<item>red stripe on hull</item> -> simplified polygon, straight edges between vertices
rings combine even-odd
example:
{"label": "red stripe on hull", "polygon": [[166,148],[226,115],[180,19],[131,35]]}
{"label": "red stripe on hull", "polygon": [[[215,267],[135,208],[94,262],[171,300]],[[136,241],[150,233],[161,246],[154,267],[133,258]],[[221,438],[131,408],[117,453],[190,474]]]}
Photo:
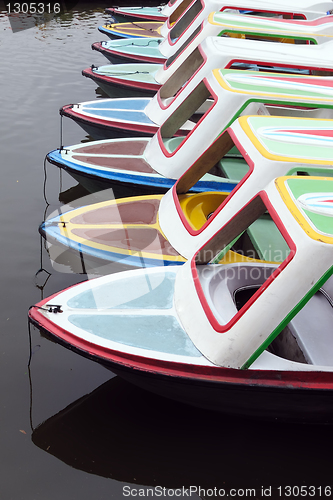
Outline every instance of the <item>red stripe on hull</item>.
{"label": "red stripe on hull", "polygon": [[101,83],[105,85],[115,86],[145,91],[146,90],[153,92],[157,92],[161,86],[160,84],[156,83],[149,83],[137,81],[126,80],[122,78],[112,77],[114,76],[99,75],[95,73],[89,68],[82,71],[82,75],[89,78],[93,79],[97,84]]}
{"label": "red stripe on hull", "polygon": [[[94,126],[107,131],[111,131],[113,129],[124,131],[134,132],[142,134],[150,135],[154,135],[159,129],[158,125],[146,126],[148,125],[134,124],[116,121],[99,119],[100,118],[89,117],[89,118],[75,112],[72,108],[72,104],[63,106],[60,110],[60,114],[72,119],[78,123],[86,124],[88,126],[94,127]],[[188,131],[180,130],[174,134],[176,136],[183,136],[188,134]]]}
{"label": "red stripe on hull", "polygon": [[131,62],[136,62],[155,63],[162,64],[167,59],[162,56],[158,58],[146,55],[132,54],[125,53],[111,49],[106,49],[108,48],[103,47],[101,42],[96,42],[92,45],[92,49],[100,52],[106,57],[110,60],[114,58]]}
{"label": "red stripe on hull", "polygon": [[121,366],[154,374],[185,378],[200,381],[208,381],[220,383],[237,384],[252,387],[279,388],[287,390],[300,389],[333,391],[333,372],[289,371],[253,370],[240,370],[215,366],[205,366],[164,361],[135,355],[109,349],[89,342],[76,336],[53,323],[42,314],[38,308],[44,306],[48,303],[56,303],[59,292],[43,300],[30,309],[29,318],[38,326],[69,345],[99,359],[99,362],[114,363]]}

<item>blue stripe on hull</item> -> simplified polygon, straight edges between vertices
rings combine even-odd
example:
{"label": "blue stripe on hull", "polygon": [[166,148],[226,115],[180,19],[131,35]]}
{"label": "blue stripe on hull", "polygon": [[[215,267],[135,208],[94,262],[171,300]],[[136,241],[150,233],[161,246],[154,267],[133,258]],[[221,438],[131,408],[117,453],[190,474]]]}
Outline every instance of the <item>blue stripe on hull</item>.
{"label": "blue stripe on hull", "polygon": [[151,98],[132,98],[134,99],[129,98],[127,99],[108,99],[98,100],[86,103],[81,103],[82,108],[86,111],[90,109],[96,110],[100,109],[101,110],[128,110],[143,111],[151,101]]}
{"label": "blue stripe on hull", "polygon": [[147,268],[150,267],[176,265],[182,265],[184,262],[170,261],[166,259],[159,259],[144,257],[139,253],[136,255],[125,255],[119,252],[107,251],[96,249],[91,247],[74,241],[69,238],[64,237],[60,232],[56,222],[58,217],[54,218],[41,224],[40,229],[45,235],[46,239],[50,238],[50,244],[53,240],[70,249],[87,256],[106,261],[115,262],[128,266]]}
{"label": "blue stripe on hull", "polygon": [[[152,187],[170,189],[176,181],[162,176],[154,177],[147,174],[138,175],[127,173],[123,173],[115,170],[113,171],[98,170],[97,168],[92,168],[88,166],[79,165],[73,162],[65,160],[61,155],[58,149],[48,153],[47,157],[51,163],[54,163],[61,168],[72,170],[79,175],[81,174],[91,176],[101,181],[112,182],[112,181]],[[220,181],[200,181],[194,185],[190,192],[216,191],[216,190],[229,192],[238,184],[235,182],[225,182],[222,177]]]}
{"label": "blue stripe on hull", "polygon": [[84,109],[85,113],[83,116],[97,116],[104,120],[116,120],[122,122],[131,122],[147,124],[157,126],[154,122],[150,120],[144,112],[132,110],[92,110],[91,113],[87,113],[86,109]]}
{"label": "blue stripe on hull", "polygon": [[[126,99],[111,99],[95,100],[97,102],[81,103],[80,107],[82,111],[82,116],[96,116],[106,120],[116,120],[122,122],[132,122],[156,126],[154,122],[150,120],[144,111],[151,99],[137,98],[128,98]],[[80,114],[80,110],[75,111]]]}

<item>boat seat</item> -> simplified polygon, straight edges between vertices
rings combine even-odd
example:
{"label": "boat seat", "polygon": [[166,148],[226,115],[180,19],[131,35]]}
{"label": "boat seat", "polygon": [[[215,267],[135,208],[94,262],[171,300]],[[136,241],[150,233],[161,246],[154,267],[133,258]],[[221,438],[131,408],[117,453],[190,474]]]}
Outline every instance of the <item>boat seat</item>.
{"label": "boat seat", "polygon": [[[283,335],[291,335],[296,343],[297,349],[301,351],[301,357],[306,363],[321,366],[333,366],[333,276],[325,284],[310,300],[292,320],[283,331]],[[238,310],[235,298],[236,292],[249,289],[255,290],[264,283],[277,266],[270,264],[264,264],[260,266],[253,265],[241,266],[220,266],[211,265],[208,270],[206,266],[197,266],[198,273],[201,285],[210,308],[218,321],[221,325],[226,324],[234,317]],[[290,347],[282,347],[286,352],[280,351],[280,356],[296,361],[300,360],[299,356],[292,359],[287,353]],[[285,341],[290,342],[285,336],[282,345]],[[251,272],[251,268],[255,268],[255,272]]]}
{"label": "boat seat", "polygon": [[[236,291],[247,289],[251,289],[254,291],[265,282],[276,268],[276,266],[264,263],[261,267],[255,264],[244,266],[217,266],[211,265],[207,270],[207,266],[197,266],[198,272],[201,285],[208,303],[216,318],[220,324],[226,324],[234,317],[238,310],[236,305],[235,298]],[[254,272],[250,271],[254,268]]]}
{"label": "boat seat", "polygon": [[247,173],[249,169],[249,166],[243,158],[238,158],[234,157],[230,158],[225,157],[218,162],[218,166],[222,172],[224,177],[235,181],[240,182]]}
{"label": "boat seat", "polygon": [[[318,291],[288,325],[289,330],[295,339],[301,350],[307,363],[322,366],[333,366],[333,309],[332,305],[326,296],[320,291]],[[329,287],[333,293],[333,280],[328,280],[332,282]],[[325,288],[324,291],[330,295]],[[332,292],[331,301],[333,296]]]}
{"label": "boat seat", "polygon": [[186,138],[182,136],[180,137],[175,137],[164,139],[163,140],[164,145],[167,150],[169,153],[173,153],[177,148],[183,141]]}
{"label": "boat seat", "polygon": [[277,227],[268,214],[264,214],[264,215],[251,224],[247,230],[247,233],[256,252],[259,258],[259,259],[271,262],[282,262],[289,254],[290,250],[285,240]]}
{"label": "boat seat", "polygon": [[183,213],[187,220],[195,230],[199,230],[207,221],[207,218],[221,205],[228,195],[228,193],[218,192],[210,192],[206,193],[199,193],[192,195],[182,195],[179,197],[180,205]]}

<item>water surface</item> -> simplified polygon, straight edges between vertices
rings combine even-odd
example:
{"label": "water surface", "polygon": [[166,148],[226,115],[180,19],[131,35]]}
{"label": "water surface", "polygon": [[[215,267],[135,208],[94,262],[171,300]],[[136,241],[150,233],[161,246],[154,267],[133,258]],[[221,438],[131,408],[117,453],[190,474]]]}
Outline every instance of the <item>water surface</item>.
{"label": "water surface", "polygon": [[[0,143],[1,159],[0,208],[1,245],[0,366],[1,419],[0,440],[0,500],[81,500],[123,498],[123,487],[144,488],[159,486],[173,489],[195,485],[205,488],[256,488],[257,497],[262,499],[260,486],[299,485],[325,486],[331,482],[331,427],[302,427],[234,420],[223,416],[186,407],[146,393],[114,377],[111,372],[43,338],[35,328],[31,330],[32,357],[30,373],[27,367],[29,356],[27,309],[42,298],[86,278],[83,274],[60,272],[52,267],[47,253],[41,243],[37,228],[47,214],[58,209],[62,203],[83,193],[67,174],[60,176],[55,166],[47,165],[46,197],[50,206],[46,205],[43,194],[44,177],[43,162],[46,153],[60,145],[60,120],[58,110],[64,104],[96,99],[101,96],[92,81],[81,76],[81,70],[93,64],[107,64],[102,55],[90,49],[92,43],[106,38],[96,28],[108,19],[102,2],[78,3],[76,9],[49,23],[13,33],[6,15],[0,12],[1,96]],[[64,120],[64,143],[72,145],[85,139],[85,134],[74,122]]]}

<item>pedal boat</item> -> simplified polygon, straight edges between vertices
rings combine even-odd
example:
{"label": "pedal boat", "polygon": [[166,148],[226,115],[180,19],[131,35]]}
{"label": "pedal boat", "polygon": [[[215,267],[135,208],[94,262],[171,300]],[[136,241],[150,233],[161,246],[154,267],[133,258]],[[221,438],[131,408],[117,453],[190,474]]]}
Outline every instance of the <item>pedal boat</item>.
{"label": "pedal boat", "polygon": [[[288,175],[333,177],[333,120],[308,119],[288,117],[260,116],[243,116],[233,123],[189,169],[163,197],[158,210],[158,218],[162,233],[172,246],[179,254],[188,259],[236,213],[275,177]],[[279,233],[274,230],[271,219],[265,215],[247,230],[248,246],[252,256],[259,259],[276,262],[286,249]],[[189,192],[193,183],[197,182],[204,173],[214,165],[218,160],[226,176],[238,184],[228,196],[211,192],[195,194]],[[235,148],[242,154],[243,165],[239,160],[236,164],[227,156],[230,149]],[[221,153],[226,155],[221,160]]]}
{"label": "pedal boat", "polygon": [[[131,40],[126,38],[119,38],[107,41],[96,42],[92,45],[92,49],[101,52],[111,63],[128,62],[134,62],[132,61],[151,63],[162,63],[166,59],[160,52],[158,48],[159,44],[163,39],[159,36],[158,37],[136,38],[131,43]],[[167,18],[175,11],[173,10],[178,9],[178,15],[180,15],[187,6],[190,0],[170,0],[163,8],[162,14]],[[126,13],[131,9],[131,12],[139,10],[138,8],[126,8]],[[148,7],[145,7],[145,12],[147,12]]]}
{"label": "pedal boat", "polygon": [[[282,177],[274,180],[247,203],[183,266],[146,269],[113,274],[82,283],[44,299],[29,310],[29,319],[56,342],[102,365],[135,384],[164,396],[197,406],[234,415],[308,422],[333,422],[333,353],[332,349],[333,299],[332,276],[333,270],[333,234],[332,217],[333,181],[329,178]],[[246,228],[268,211],[289,248],[289,254],[279,266],[265,263],[249,263],[222,265],[209,263],[243,233]]]}
{"label": "pedal boat", "polygon": [[[251,199],[271,180],[278,175],[320,176],[333,177],[333,150],[330,146],[333,139],[333,120],[321,120],[250,116],[238,119],[217,139],[165,195],[135,196],[86,205],[48,218],[40,227],[41,234],[51,244],[72,250],[83,259],[96,259],[139,267],[164,266],[183,263],[235,213],[241,209],[245,201]],[[252,225],[244,236],[226,256],[222,256],[223,262],[234,262],[249,259],[272,262],[281,262],[287,245],[266,214]],[[230,192],[216,191],[194,194],[187,191],[201,175],[211,168],[219,168],[222,174],[237,186]],[[236,150],[242,153],[242,157],[231,156],[230,151]]]}
{"label": "pedal boat", "polygon": [[[197,35],[205,21],[214,11],[221,12],[233,10],[233,15],[237,17],[239,5],[239,1],[224,3],[219,0],[196,0],[178,20],[174,23],[166,21],[159,31],[164,38],[160,46],[161,53],[168,58],[177,52],[182,50],[182,46],[188,39],[193,38]],[[302,24],[304,20],[313,21],[316,26],[317,19],[331,13],[332,7],[329,1],[320,5],[318,9],[307,8],[304,2],[299,1],[296,3],[291,4],[284,0],[284,2],[268,2],[263,5],[263,2],[254,2],[250,0],[241,4],[242,13],[246,13],[246,8],[256,16],[282,16],[294,20],[298,20]]]}
{"label": "pedal boat", "polygon": [[[332,118],[333,77],[327,77],[300,75],[227,69],[215,69],[203,78],[189,95],[174,109],[171,106],[168,110],[171,114],[165,121],[160,117],[163,124],[148,143],[145,152],[146,161],[150,164],[156,166],[156,171],[165,177],[178,178],[185,172],[185,165],[192,165],[214,141],[216,137],[236,120],[239,116],[252,114],[317,118]],[[193,115],[202,110],[205,105],[206,110],[198,122],[185,137],[173,137],[176,131]]]}
{"label": "pedal boat", "polygon": [[[174,24],[192,4],[194,0],[170,0],[167,5],[160,7],[148,7],[112,8],[106,9],[107,13],[111,14],[116,22],[112,22],[98,28],[100,32],[104,33],[111,38],[128,38],[156,36],[161,38],[160,29],[166,20],[172,15],[172,19],[169,23]],[[119,15],[123,19],[117,19]],[[148,16],[146,19],[145,14]]]}
{"label": "pedal boat", "polygon": [[[333,40],[330,35],[333,31],[333,16],[327,16],[314,22],[260,18],[247,15],[235,15],[219,13],[212,13],[203,25],[200,33],[183,48],[181,54],[174,59],[170,58],[156,74],[156,80],[163,85],[146,108],[146,112],[150,119],[160,124],[164,123],[167,118],[181,103],[206,75],[210,69],[218,68],[229,68],[237,64],[255,64],[258,71],[267,65],[270,71],[286,71],[286,69],[306,68],[315,73],[324,74],[330,71],[330,53]],[[229,38],[238,34],[243,37],[255,37],[262,41]],[[277,41],[295,41],[295,45],[284,43],[267,43],[268,38]],[[315,45],[304,45],[303,42],[310,43]]]}
{"label": "pedal boat", "polygon": [[[274,114],[298,115],[303,112],[299,109],[294,110],[291,106],[309,108],[317,105],[318,109],[311,112],[303,111],[306,115],[323,116],[320,108],[331,105],[330,88],[332,84],[332,78],[301,75],[272,74],[263,72],[221,69],[217,69],[208,74],[175,110],[170,106],[167,113],[173,113],[165,121],[156,106],[156,118],[151,119],[152,109],[148,118],[146,110],[151,99],[147,98],[102,99],[76,104],[65,105],[60,110],[60,114],[74,120],[89,134],[95,139],[102,139],[127,135],[135,133],[140,136],[155,135],[149,145],[156,152],[157,148],[163,148],[163,139],[186,134],[186,139],[193,137],[200,124],[205,121],[204,141],[209,137],[211,141],[230,123],[250,104],[259,101],[274,107]],[[182,145],[177,143],[175,151],[167,152],[168,158],[174,160],[174,156]],[[192,151],[198,157],[198,143]],[[308,95],[314,89],[314,95]],[[281,108],[288,102],[288,107]],[[160,143],[156,149],[156,141]]]}
{"label": "pedal boat", "polygon": [[[164,83],[172,69],[170,64],[179,65],[200,42],[208,36],[228,35],[227,27],[231,31],[237,28],[238,32],[235,36],[245,38],[250,35],[242,32],[245,29],[251,29],[251,20],[246,18],[252,18],[252,37],[255,33],[257,39],[264,36],[265,18],[261,18],[259,24],[255,23],[253,16],[245,16],[246,23],[242,28],[240,21],[244,16],[233,17],[229,15],[229,20],[225,17],[228,13],[222,7],[222,11],[213,13],[214,9],[210,10],[207,18],[203,20],[192,36],[185,34],[180,48],[172,47],[167,40],[163,42],[163,52],[167,51],[165,55],[161,53],[160,48],[163,38],[158,37],[146,38],[135,38],[135,40],[119,39],[97,42],[92,45],[92,49],[100,52],[113,63],[138,62],[165,64],[164,71],[168,68],[168,72],[160,83]],[[320,30],[324,29],[325,25],[321,26],[325,12],[321,12],[313,22],[307,23],[303,20],[298,24],[293,23],[289,24],[285,23],[281,24],[282,19],[277,19],[280,23],[277,30],[273,22],[276,18],[266,18],[268,30],[273,28],[273,39],[278,40],[280,36],[282,41],[288,41],[293,44],[296,37],[306,43],[320,44],[326,41],[320,34]],[[228,23],[224,26],[218,25],[224,20]],[[282,33],[282,26],[286,29],[286,33]],[[313,33],[316,30],[317,36]],[[309,33],[312,34],[309,40]],[[291,16],[296,18],[301,16]]]}
{"label": "pedal boat", "polygon": [[[241,38],[245,52],[244,59],[253,64],[263,63],[271,67],[277,66],[296,67],[302,66],[307,67],[307,63],[294,64],[294,55],[299,54],[303,57],[308,56],[310,60],[314,62],[312,58],[318,55],[324,62],[324,56],[320,56],[321,50],[328,54],[327,43],[332,42],[333,24],[333,16],[325,16],[313,21],[301,20],[290,20],[275,18],[260,17],[248,15],[238,15],[222,12],[211,12],[201,25],[194,38],[189,37],[178,52],[173,52],[164,63],[162,68],[157,71],[156,78],[158,83],[163,84],[172,76],[191,54],[192,65],[197,70],[207,63],[204,53],[199,65],[198,56],[194,57],[193,52],[208,37],[220,37],[226,41],[226,57],[228,57],[228,41]],[[279,42],[284,44],[283,46],[277,45],[280,51],[280,55],[285,54],[284,61],[279,60],[273,65],[274,61],[266,60],[261,54],[261,47],[255,45],[253,40],[269,42]],[[252,57],[247,51],[245,42],[252,41]],[[236,55],[228,64],[238,63],[244,60]],[[329,67],[325,61],[322,69]],[[274,54],[274,48],[270,49]]]}
{"label": "pedal boat", "polygon": [[[195,79],[191,79],[181,89],[177,85],[178,94],[168,102],[168,98],[164,97],[164,91],[169,96],[172,92],[173,83],[170,87],[166,81],[167,88],[161,91],[157,98],[149,105],[151,99],[139,98],[115,99],[92,101],[85,103],[65,105],[60,111],[61,115],[67,116],[78,122],[94,139],[112,138],[116,135],[121,136],[132,134],[143,136],[155,134],[161,124],[167,130],[171,127],[165,127],[165,123],[170,114],[175,110],[175,115],[180,117],[185,114],[183,105],[190,91],[195,95],[202,86],[194,87],[195,83],[200,82],[200,78],[207,74],[208,66],[201,75],[197,74]],[[201,104],[204,108],[196,110],[197,114],[203,114],[205,107],[212,106],[212,101],[205,101],[212,96],[208,89],[203,89],[202,93],[205,97]],[[181,124],[187,132],[195,128],[195,124],[191,119],[192,113]],[[177,127],[169,137],[176,135],[181,135],[181,127]]]}
{"label": "pedal boat", "polygon": [[329,1],[321,2],[310,0],[303,2],[299,0],[295,1],[292,5],[285,0],[281,2],[272,1],[266,2],[259,0],[238,2],[240,0],[232,0],[228,2],[224,2],[217,0],[187,0],[187,7],[182,13],[182,19],[178,12],[169,12],[165,6],[164,13],[168,15],[167,19],[161,29],[162,35],[166,37],[178,21],[186,28],[195,21],[201,22],[214,10],[223,12],[244,13],[249,13],[253,15],[265,15],[271,17],[282,17],[290,19],[314,19],[331,13],[332,7]]}
{"label": "pedal boat", "polygon": [[293,18],[314,19],[323,15],[328,14],[332,7],[329,1],[320,2],[312,0],[307,0],[303,2],[296,0],[291,7],[287,0],[282,0],[282,2],[263,2],[262,0],[244,1],[240,3],[239,0],[232,0],[227,3],[221,1],[217,4],[216,0],[178,0],[174,1],[170,1],[163,7],[163,14],[168,16],[162,31],[171,29],[175,23],[179,20],[181,16],[191,9],[193,17],[201,13],[205,8],[208,13],[214,10],[214,5],[217,5],[218,10],[225,11],[230,11],[244,13],[251,13],[255,15],[265,14],[271,16],[282,16],[288,18]]}
{"label": "pedal boat", "polygon": [[106,24],[105,26],[99,27],[99,31],[105,34],[111,38],[116,38],[120,37],[125,38],[155,36],[155,34],[160,38],[160,29],[165,21],[172,15],[171,24],[174,24],[183,14],[193,2],[193,0],[171,0],[167,5],[156,7],[149,7],[109,8],[105,11],[112,15],[114,22]]}
{"label": "pedal boat", "polygon": [[[168,37],[168,46],[173,46],[178,50],[188,36],[193,36],[196,30],[201,23],[208,15],[212,11],[229,9],[239,11],[239,0],[233,2],[223,3],[219,0],[197,0],[192,2],[183,2],[168,18],[165,22],[151,21],[143,21],[119,23],[109,23],[98,28],[101,33],[106,34],[110,39],[119,38],[125,38]],[[324,15],[331,9],[332,5],[328,1],[313,5],[313,2],[306,3],[298,1],[291,6],[286,0],[282,2],[268,3],[249,1],[242,3],[241,9],[247,11],[258,14],[282,15],[303,18],[313,19]],[[169,51],[161,48],[162,54],[169,56]]]}
{"label": "pedal boat", "polygon": [[[156,172],[153,165],[149,164],[145,157],[145,149],[148,143],[148,138],[120,138],[98,141],[94,141],[90,143],[81,143],[52,151],[47,154],[47,158],[50,163],[66,171],[90,192],[111,188],[117,191],[118,186],[122,191],[128,187],[129,195],[138,194],[164,193],[174,185],[175,179],[166,177]],[[235,181],[224,177],[221,169],[217,167],[208,173],[192,188],[192,192],[217,191],[215,190],[230,191],[235,185]],[[236,150],[231,152],[228,156],[237,158],[241,155]]]}
{"label": "pedal boat", "polygon": [[[106,92],[110,97],[114,97],[116,89],[128,92],[130,96],[143,94],[154,96],[163,83],[169,82],[163,91],[154,99],[153,106],[157,104],[164,109],[170,103],[177,100],[180,90],[183,96],[195,86],[199,73],[203,76],[207,71],[218,67],[222,68],[266,70],[294,73],[305,72],[319,72],[332,71],[331,54],[333,39],[326,37],[322,38],[331,42],[312,45],[305,45],[304,36],[316,42],[319,37],[315,32],[311,38],[309,26],[304,27],[305,33],[299,32],[296,37],[291,23],[285,22],[283,32],[284,38],[274,38],[270,40],[284,41],[289,40],[288,35],[294,44],[287,43],[281,48],[279,44],[266,41],[259,41],[257,46],[255,40],[233,38],[232,35],[247,37],[258,32],[258,22],[260,21],[260,37],[256,34],[257,39],[269,40],[269,34],[283,31],[281,23],[279,19],[255,18],[248,16],[234,16],[220,13],[218,25],[207,23],[201,33],[184,48],[175,58],[171,57],[164,65],[159,64],[129,63],[88,68],[82,71],[83,75],[90,78]],[[205,36],[207,32],[216,33],[216,43],[204,43],[211,39],[211,35]],[[333,15],[324,19],[332,19],[325,26],[330,25],[333,34]],[[242,26],[238,18],[244,19]],[[188,80],[186,91],[183,87]],[[275,23],[279,30],[273,29]]]}
{"label": "pedal boat", "polygon": [[[108,145],[104,144],[94,145],[90,151],[94,154],[89,159],[89,146],[85,145],[81,150],[75,146],[74,158],[70,147],[50,154],[51,162],[65,167],[73,175],[80,174],[98,182],[103,179],[130,182],[144,182],[143,174],[147,174],[147,184],[151,185],[154,176],[156,187],[169,187],[168,183],[161,185],[161,178],[178,179],[212,143],[218,135],[242,114],[280,114],[302,116],[321,116],[329,118],[332,114],[332,78],[247,71],[223,69],[210,72],[196,87],[159,129],[143,149],[144,141],[139,139],[128,141],[129,153],[125,153],[126,143]],[[96,105],[118,106],[118,110],[125,104],[132,102],[147,104],[148,100],[138,99],[121,99],[99,100],[63,108],[62,113],[76,120],[85,130],[96,138],[101,135],[114,134],[114,121],[102,120],[94,115]],[[131,160],[126,167],[126,159],[113,158],[113,154],[120,155],[130,156]],[[203,180],[221,182],[219,171],[217,177]],[[193,127],[186,136],[181,136],[181,131]],[[134,162],[133,157],[144,154],[144,163],[141,158]],[[122,115],[123,121],[120,125],[124,127],[129,126]],[[193,116],[202,116],[195,124]],[[83,153],[83,157],[76,156],[76,152]],[[220,189],[211,184],[209,189]],[[98,147],[103,149],[98,157]],[[102,127],[94,130],[91,125]],[[121,120],[120,111],[116,117]],[[110,157],[107,152],[114,150]],[[140,114],[145,116],[143,108]],[[129,152],[134,150],[134,155]]]}

